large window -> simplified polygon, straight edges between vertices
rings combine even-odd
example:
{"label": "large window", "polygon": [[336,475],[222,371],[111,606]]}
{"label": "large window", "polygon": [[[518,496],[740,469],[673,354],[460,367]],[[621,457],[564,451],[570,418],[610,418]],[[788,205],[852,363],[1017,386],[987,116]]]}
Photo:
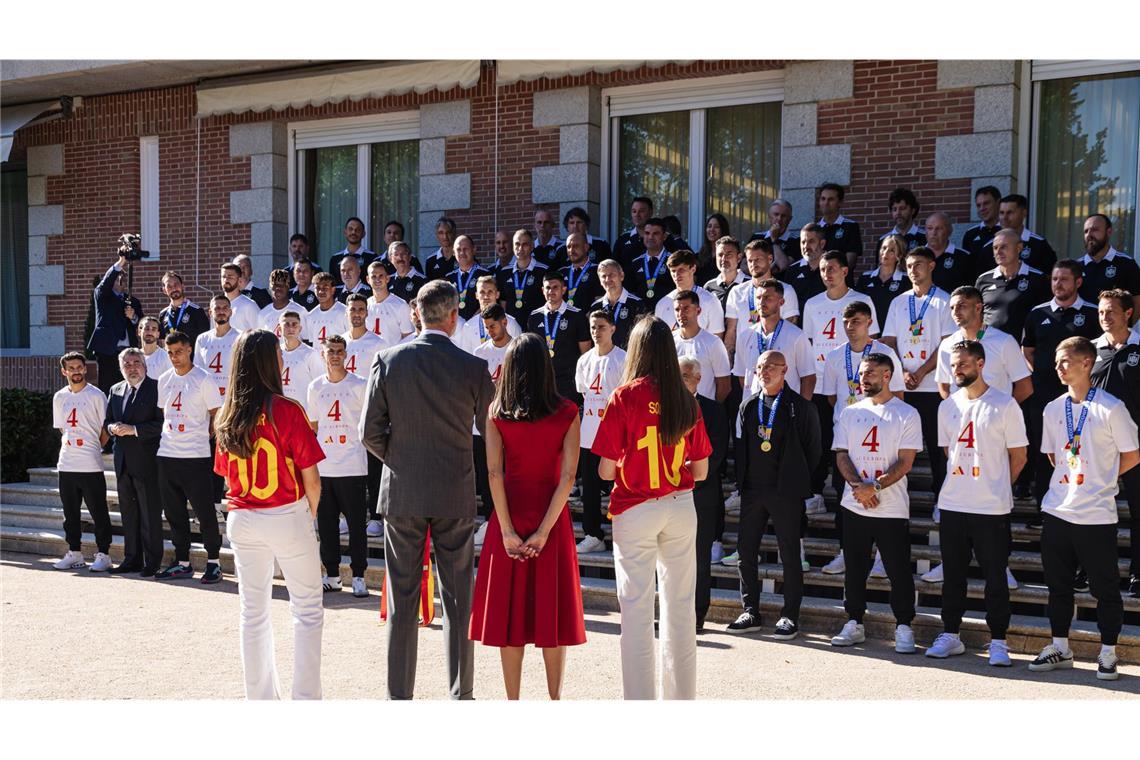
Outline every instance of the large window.
{"label": "large window", "polygon": [[2,186],[0,190],[0,290],[0,331],[2,335],[1,348],[29,348],[28,239],[27,173],[22,169],[1,172]]}
{"label": "large window", "polygon": [[680,217],[686,238],[695,249],[701,246],[706,216],[719,212],[728,218],[732,235],[742,238],[763,227],[767,205],[778,195],[780,173],[782,70],[618,88],[606,91],[603,98],[609,120],[603,150],[610,181],[602,184],[604,224],[598,229],[614,238],[630,226],[629,209],[632,198],[643,195],[653,199],[657,216],[674,215]]}
{"label": "large window", "polygon": [[1140,184],[1140,64],[1135,70],[1064,77],[1064,67],[1035,64],[1036,136],[1033,229],[1047,238],[1063,259],[1083,256],[1083,222],[1088,215],[1099,212],[1113,219],[1112,245],[1118,250],[1135,255],[1137,251],[1137,191]]}
{"label": "large window", "polygon": [[405,237],[413,252],[417,251],[419,195],[419,112],[410,112],[302,123],[290,126],[290,138],[296,161],[290,168],[290,227],[305,234],[310,240],[311,254],[325,268],[332,255],[345,247],[343,230],[346,219],[355,216],[365,221],[366,229],[365,246],[378,253],[382,253],[384,224],[395,219],[404,225]]}

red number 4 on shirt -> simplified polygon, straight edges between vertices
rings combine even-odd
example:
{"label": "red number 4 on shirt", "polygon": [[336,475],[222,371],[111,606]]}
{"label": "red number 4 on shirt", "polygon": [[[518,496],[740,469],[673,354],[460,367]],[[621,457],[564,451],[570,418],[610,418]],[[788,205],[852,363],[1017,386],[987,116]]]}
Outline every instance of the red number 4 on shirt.
{"label": "red number 4 on shirt", "polygon": [[957,440],[959,443],[964,443],[966,448],[971,449],[975,448],[974,422],[970,421],[962,431]]}
{"label": "red number 4 on shirt", "polygon": [[339,400],[335,400],[327,415],[327,416],[336,422],[340,422],[342,415]]}
{"label": "red number 4 on shirt", "polygon": [[871,453],[875,453],[879,450],[879,445],[877,433],[877,425],[872,427],[862,441],[862,445],[867,448],[868,448]]}
{"label": "red number 4 on shirt", "polygon": [[822,329],[821,334],[829,340],[834,340],[836,333],[836,318],[832,317],[824,328]]}
{"label": "red number 4 on shirt", "polygon": [[602,385],[600,373],[599,373],[590,385],[589,389],[599,396],[602,392]]}
{"label": "red number 4 on shirt", "polygon": [[73,408],[70,413],[66,420],[69,425],[73,427],[77,427],[78,423],[77,416],[77,409]]}

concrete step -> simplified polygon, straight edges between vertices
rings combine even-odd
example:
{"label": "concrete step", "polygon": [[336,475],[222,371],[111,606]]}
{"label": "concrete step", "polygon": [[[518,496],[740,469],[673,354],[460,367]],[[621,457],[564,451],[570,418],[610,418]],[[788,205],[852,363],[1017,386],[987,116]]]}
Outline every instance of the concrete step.
{"label": "concrete step", "polygon": [[[67,547],[61,531],[30,529],[2,526],[0,530],[0,550],[55,557],[62,556]],[[800,628],[809,633],[834,634],[847,618],[840,601],[806,596],[801,607]],[[1051,639],[1048,624],[1042,618],[1014,615],[1007,637],[1012,652],[1035,655]],[[618,610],[614,581],[595,578],[582,578],[583,603],[590,609]],[[710,628],[731,622],[740,612],[738,593],[713,588],[706,625]],[[1076,656],[1084,660],[1095,658],[1099,648],[1099,638],[1094,623],[1074,620],[1070,634],[1070,644]],[[887,605],[872,602],[864,619],[868,637],[885,640],[893,639],[894,620]],[[912,625],[919,645],[928,646],[943,628],[937,610],[921,606]],[[1140,628],[1125,625],[1116,650],[1122,662],[1129,664],[1140,663]],[[963,621],[961,636],[968,646],[983,647],[990,638],[983,618],[969,612]],[[761,612],[766,624],[771,624],[779,615],[782,600],[776,595],[764,592],[761,596]],[[371,558],[364,577],[368,587],[376,593],[384,581],[384,562]],[[223,582],[233,581],[233,554],[231,549],[223,549],[219,558],[223,571],[229,575]],[[191,563],[199,573],[205,568],[205,551],[194,546],[191,551]],[[115,562],[121,561],[123,554],[122,536],[115,536],[110,553]],[[88,558],[95,552],[94,535],[83,534],[82,549]],[[351,585],[349,565],[341,563],[341,581]],[[173,559],[173,549],[168,543],[166,560]],[[437,615],[442,614],[437,600]]]}

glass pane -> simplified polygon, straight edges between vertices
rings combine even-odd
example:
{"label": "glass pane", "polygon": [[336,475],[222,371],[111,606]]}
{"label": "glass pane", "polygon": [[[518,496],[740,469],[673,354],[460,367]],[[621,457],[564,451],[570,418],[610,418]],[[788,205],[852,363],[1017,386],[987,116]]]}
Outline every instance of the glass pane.
{"label": "glass pane", "polygon": [[[754,231],[766,229],[766,210],[769,203],[776,198],[779,186],[781,134],[781,103],[764,103],[712,109],[707,111],[707,172],[705,206],[705,217],[713,213],[721,213],[728,219],[730,234],[745,241]],[[700,234],[694,234],[690,244],[698,247],[704,241]]]}
{"label": "glass pane", "polygon": [[353,145],[302,150],[306,182],[304,201],[305,229],[310,241],[311,253],[322,267],[327,270],[329,258],[345,246],[343,231],[346,220],[357,214],[357,147]]}
{"label": "glass pane", "polygon": [[619,155],[620,167],[617,199],[615,235],[630,228],[629,208],[634,197],[645,196],[653,199],[655,216],[675,215],[687,225],[689,205],[689,111],[672,112],[621,117]]}
{"label": "glass pane", "polygon": [[7,348],[30,348],[29,339],[28,253],[27,246],[27,175],[25,171],[7,171],[2,173],[2,186],[0,190],[0,274],[0,297],[2,341],[0,347]]}
{"label": "glass pane", "polygon": [[418,169],[419,159],[419,142],[415,140],[371,144],[371,160],[370,183],[371,188],[369,237],[371,249],[378,254],[383,253],[384,227],[389,221],[396,220],[403,224],[405,232],[404,238],[413,252],[417,252],[419,189]]}
{"label": "glass pane", "polygon": [[1140,139],[1140,73],[1131,72],[1092,78],[1076,78],[1046,81],[1040,84],[1040,127],[1037,168],[1035,231],[1045,236],[1063,259],[1083,256],[1083,221],[1091,213],[1103,213],[1114,221],[1112,243],[1121,252],[1134,253],[1138,171],[1138,143]]}

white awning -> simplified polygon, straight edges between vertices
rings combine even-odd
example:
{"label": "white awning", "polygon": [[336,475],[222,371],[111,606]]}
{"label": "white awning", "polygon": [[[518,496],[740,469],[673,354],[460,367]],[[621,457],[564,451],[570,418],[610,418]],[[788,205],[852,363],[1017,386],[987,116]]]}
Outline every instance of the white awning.
{"label": "white awning", "polygon": [[644,60],[499,60],[497,64],[497,85],[507,85],[522,81],[533,81],[540,78],[556,79],[567,76],[578,76],[589,73],[608,73],[619,70],[626,71],[634,70],[644,66],[656,68],[672,63],[683,65],[694,61]]}
{"label": "white awning", "polygon": [[14,141],[14,135],[17,130],[47,113],[62,110],[60,99],[13,106],[7,106],[0,110],[0,139],[2,143],[0,147],[0,161],[7,161]]}
{"label": "white awning", "polygon": [[434,61],[381,65],[371,68],[296,77],[271,81],[215,87],[199,87],[197,91],[198,117],[220,114],[280,110],[340,102],[346,99],[354,101],[402,94],[412,91],[421,94],[434,90],[445,91],[455,87],[468,88],[478,83],[481,63],[477,60],[464,61]]}

